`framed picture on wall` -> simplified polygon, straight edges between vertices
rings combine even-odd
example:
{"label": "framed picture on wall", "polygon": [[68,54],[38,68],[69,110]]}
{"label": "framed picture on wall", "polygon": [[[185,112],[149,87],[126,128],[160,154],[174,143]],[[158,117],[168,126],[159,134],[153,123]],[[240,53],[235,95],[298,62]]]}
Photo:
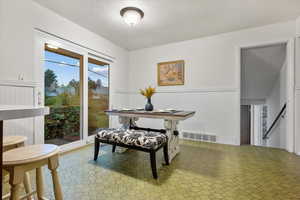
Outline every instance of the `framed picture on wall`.
{"label": "framed picture on wall", "polygon": [[169,86],[180,85],[184,85],[184,60],[178,60],[176,61],[164,62],[158,63],[157,70],[158,68],[158,85],[161,86]]}

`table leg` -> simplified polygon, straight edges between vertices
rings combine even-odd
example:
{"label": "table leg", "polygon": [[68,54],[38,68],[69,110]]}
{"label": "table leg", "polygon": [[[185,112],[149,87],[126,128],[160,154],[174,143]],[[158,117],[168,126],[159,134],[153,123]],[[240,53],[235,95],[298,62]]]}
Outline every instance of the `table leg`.
{"label": "table leg", "polygon": [[127,117],[119,116],[119,123],[122,124],[122,128],[127,129],[130,127],[130,122],[131,124],[132,125],[136,125],[136,124],[135,122],[139,119],[135,117]]}
{"label": "table leg", "polygon": [[169,163],[171,163],[171,162],[176,155],[180,152],[179,141],[179,135],[174,135],[174,131],[177,131],[177,127],[178,121],[174,120],[165,120],[164,122],[164,126],[167,132],[166,133],[168,137],[168,149],[169,159]]}
{"label": "table leg", "polygon": [[[136,123],[135,122],[139,119],[134,117],[133,118],[129,117],[127,117],[119,116],[119,122],[122,126],[122,128],[127,129],[129,129],[131,123],[131,125],[136,125]],[[123,153],[127,151],[127,148],[121,147],[117,147],[116,150],[116,152],[121,153]]]}

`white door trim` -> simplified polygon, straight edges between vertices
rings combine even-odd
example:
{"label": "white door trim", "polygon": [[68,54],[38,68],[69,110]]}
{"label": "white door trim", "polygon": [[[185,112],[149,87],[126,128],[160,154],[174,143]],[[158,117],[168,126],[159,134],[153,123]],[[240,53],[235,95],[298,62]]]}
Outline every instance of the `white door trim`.
{"label": "white door trim", "polygon": [[287,135],[286,139],[287,143],[286,146],[286,150],[290,152],[295,152],[295,39],[290,39],[287,43],[287,58],[286,56],[287,64],[287,87],[287,106],[286,117],[287,115],[286,121],[287,125],[286,127]]}
{"label": "white door trim", "polygon": [[[88,81],[88,57],[93,57],[93,55],[97,56],[97,60],[109,63],[110,69],[111,72],[111,68],[114,64],[113,60],[110,62],[104,58],[100,59],[104,56],[94,52],[90,52],[90,50],[70,42],[46,33],[36,29],[35,34],[35,72],[36,80],[38,80],[39,86],[37,91],[41,93],[42,98],[41,101],[44,106],[44,72],[43,68],[44,56],[44,45],[50,42],[50,43],[54,41],[59,42],[61,48],[83,55],[83,69],[81,70],[82,74],[81,76],[82,78],[82,87],[83,91],[81,91],[81,117],[80,121],[81,121],[80,129],[81,139],[61,146],[63,151],[72,149],[77,148],[93,141],[93,136],[88,136]],[[36,124],[37,129],[43,129],[44,125],[44,121],[42,117]],[[111,83],[109,83],[109,93],[110,97],[109,106],[111,109],[111,96],[112,92]],[[38,143],[42,143],[44,140],[44,134],[38,135]],[[111,118],[109,122],[111,125]]]}
{"label": "white door trim", "polygon": [[295,57],[295,43],[294,38],[286,38],[288,39],[283,39],[264,42],[244,45],[239,46],[236,48],[237,68],[237,86],[238,90],[237,101],[238,102],[237,109],[238,123],[236,128],[238,135],[236,136],[236,140],[237,144],[240,144],[240,127],[241,117],[240,113],[241,97],[241,55],[242,49],[249,48],[268,46],[273,45],[285,43],[287,47],[287,85],[287,117],[287,132],[287,143],[286,150],[290,152],[295,152],[295,144],[294,146],[295,138],[295,134],[294,129],[295,125],[294,121],[295,111],[294,99],[295,95],[295,61],[294,63]]}

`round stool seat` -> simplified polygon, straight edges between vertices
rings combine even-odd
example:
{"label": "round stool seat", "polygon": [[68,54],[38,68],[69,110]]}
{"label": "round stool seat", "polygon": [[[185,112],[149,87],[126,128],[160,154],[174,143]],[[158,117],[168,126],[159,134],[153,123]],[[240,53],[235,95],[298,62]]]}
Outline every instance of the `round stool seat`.
{"label": "round stool seat", "polygon": [[18,144],[20,143],[24,143],[27,139],[27,137],[23,136],[4,136],[3,139],[3,147],[5,147]]}
{"label": "round stool seat", "polygon": [[59,151],[59,147],[55,145],[49,144],[39,144],[37,145],[31,145],[19,148],[14,149],[3,153],[3,165],[16,165],[25,164],[37,161],[48,158],[58,153]]}

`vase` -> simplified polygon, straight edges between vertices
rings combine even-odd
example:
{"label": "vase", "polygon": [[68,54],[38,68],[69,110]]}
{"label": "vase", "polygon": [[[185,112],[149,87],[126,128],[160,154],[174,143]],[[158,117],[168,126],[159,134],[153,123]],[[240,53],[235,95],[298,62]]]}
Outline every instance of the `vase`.
{"label": "vase", "polygon": [[151,98],[147,98],[147,102],[145,106],[145,110],[148,111],[152,111],[153,110],[153,106],[151,102]]}

